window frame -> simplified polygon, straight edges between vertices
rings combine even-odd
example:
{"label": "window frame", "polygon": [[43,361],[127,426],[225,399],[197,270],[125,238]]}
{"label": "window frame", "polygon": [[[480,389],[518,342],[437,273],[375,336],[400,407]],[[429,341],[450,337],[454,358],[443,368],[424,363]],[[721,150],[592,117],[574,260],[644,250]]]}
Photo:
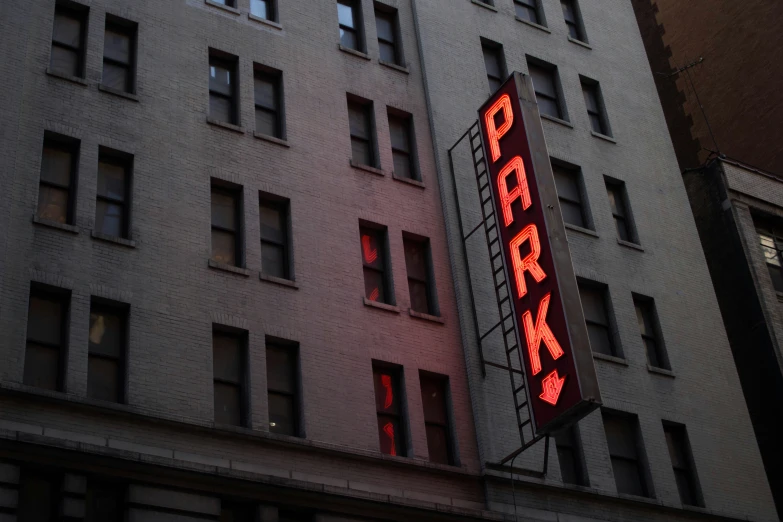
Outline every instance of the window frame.
{"label": "window frame", "polygon": [[[448,376],[434,373],[423,370],[419,370],[420,391],[423,393],[423,389],[422,382],[426,380],[436,383],[443,396],[443,403],[445,424],[432,420],[428,420],[426,409],[422,406],[425,430],[430,425],[443,429],[446,436],[447,454],[447,462],[438,464],[453,466],[459,466],[458,452],[456,446],[456,437],[454,431],[454,421],[451,401],[450,380]],[[433,460],[429,448],[429,441],[428,444],[428,457],[430,462],[437,462]],[[422,404],[423,406],[424,400],[422,396]]]}
{"label": "window frame", "polygon": [[[55,13],[53,18],[52,35],[50,43],[50,51],[49,70],[56,73],[83,79],[86,77],[86,61],[87,39],[89,16],[89,6],[84,5],[68,0],[57,0],[55,4]],[[79,47],[75,47],[69,44],[59,42],[54,39],[54,28],[57,22],[57,14],[73,19],[78,20],[80,26]],[[75,53],[77,58],[77,74],[65,73],[52,67],[51,58],[53,47],[59,47]]]}
{"label": "window frame", "polygon": [[[632,295],[637,320],[640,309],[643,314],[648,314],[647,318],[653,331],[652,335],[643,333],[639,325],[640,333],[647,357],[647,361],[650,367],[664,370],[671,371],[671,363],[666,350],[656,304],[654,299],[634,292]],[[660,364],[653,364],[650,355],[647,341],[652,342],[656,351],[655,356]]]}
{"label": "window frame", "polygon": [[[272,22],[279,23],[278,15],[279,15],[278,11],[277,0],[250,0],[249,13],[252,17],[258,18]],[[267,17],[263,17],[252,12],[253,8],[253,4],[257,1],[265,4],[267,13]]]}
{"label": "window frame", "polygon": [[234,80],[231,86],[231,94],[226,94],[213,90],[209,84],[209,80],[210,76],[208,76],[208,89],[210,101],[214,96],[230,102],[230,116],[229,121],[222,121],[214,117],[211,110],[211,100],[207,117],[212,121],[237,126],[241,124],[240,114],[239,93],[239,61],[238,57],[218,50],[213,48],[208,48],[208,67],[220,67],[229,71],[231,75],[229,79]]}
{"label": "window frame", "polygon": [[[352,165],[361,166],[365,166],[378,169],[380,168],[380,159],[379,155],[374,106],[374,102],[370,100],[353,95],[349,93],[347,99],[349,131],[349,135],[351,143],[351,161]],[[354,134],[350,122],[350,117],[352,106],[355,108],[361,107],[365,123],[367,126],[367,138],[362,137]],[[366,142],[368,149],[370,164],[364,164],[357,161],[353,156],[353,144],[354,140]]]}
{"label": "window frame", "polygon": [[561,204],[561,214],[562,212],[562,201],[578,206],[582,219],[583,225],[578,225],[568,222],[564,219],[564,224],[593,231],[594,231],[594,225],[587,197],[587,193],[584,181],[584,176],[581,167],[550,157],[550,162],[553,173],[553,177],[557,177],[556,171],[560,171],[571,177],[576,187],[580,200],[576,201],[566,196],[561,195],[558,190],[558,200]]}
{"label": "window frame", "polygon": [[[543,98],[555,104],[558,109],[558,115],[555,116],[541,111],[539,105],[539,112],[542,117],[547,118],[552,118],[570,123],[570,119],[565,101],[565,97],[560,78],[558,66],[530,55],[526,55],[526,62],[529,74],[533,83],[537,106],[539,97]],[[556,96],[553,97],[536,89],[534,78],[530,68],[538,69],[551,77],[552,83]]]}
{"label": "window frame", "polygon": [[[620,492],[614,469],[613,461],[616,459],[626,462],[635,462],[637,466],[640,485],[642,489],[642,493],[641,497],[654,499],[656,497],[650,469],[649,462],[645,448],[638,415],[631,413],[605,408],[601,408],[602,423],[604,427],[604,434],[607,446],[607,452],[609,456],[615,481],[616,490],[619,495],[625,495],[631,497],[640,497],[632,493]],[[611,447],[609,447],[609,439],[606,429],[606,418],[625,423],[628,423],[626,427],[631,428],[635,453],[635,459],[619,455],[613,455]]]}
{"label": "window frame", "polygon": [[123,200],[100,194],[96,186],[96,200],[95,219],[94,226],[97,232],[103,234],[103,231],[97,231],[98,201],[102,201],[121,206],[122,210],[121,238],[126,239],[131,239],[132,184],[134,160],[133,154],[127,153],[99,145],[98,174],[100,178],[100,164],[105,163],[116,166],[122,167],[124,171],[124,186],[125,196]]}
{"label": "window frame", "polygon": [[[247,428],[251,428],[250,407],[250,383],[249,360],[249,335],[248,331],[224,325],[213,323],[212,328],[212,343],[213,373],[212,377],[213,389],[213,407],[217,398],[215,383],[238,388],[240,401],[239,406],[239,423],[235,426]],[[241,364],[239,382],[235,382],[215,376],[215,337],[222,337],[234,339],[238,343],[240,363]],[[220,425],[227,425],[217,421],[217,408],[213,412],[213,423]]]}
{"label": "window frame", "polygon": [[263,228],[260,224],[260,207],[259,210],[259,232],[262,256],[261,269],[261,273],[273,277],[280,277],[278,276],[273,276],[266,271],[263,263],[263,252],[265,243],[282,248],[283,252],[283,268],[284,276],[281,278],[291,281],[295,281],[293,259],[292,233],[291,206],[290,199],[275,195],[267,192],[259,191],[259,207],[265,206],[276,209],[280,213],[283,224],[282,231],[284,236],[281,243],[272,238],[265,238],[263,234]]}
{"label": "window frame", "polygon": [[589,280],[583,278],[577,277],[577,283],[580,300],[580,305],[584,309],[582,298],[583,291],[598,293],[603,307],[603,311],[607,321],[605,325],[596,321],[587,318],[585,313],[585,322],[589,332],[589,325],[605,329],[609,340],[611,353],[607,354],[603,352],[594,350],[591,344],[591,351],[593,355],[607,356],[624,359],[624,356],[618,334],[618,330],[615,316],[611,300],[611,295],[607,284]]}
{"label": "window frame", "polygon": [[[103,80],[105,68],[107,61],[111,64],[126,69],[128,74],[125,87],[122,91],[131,94],[136,94],[137,53],[138,37],[138,23],[115,16],[107,13],[104,28],[104,49],[102,59],[102,68],[101,86],[113,89],[115,88],[105,84]],[[128,63],[123,63],[117,59],[107,57],[105,49],[106,34],[109,30],[123,34],[129,38],[129,50]]]}
{"label": "window frame", "polygon": [[[508,72],[503,45],[497,42],[486,39],[482,37],[481,40],[482,56],[485,67],[485,72],[490,90],[490,94],[494,93],[503,83],[508,77]],[[500,73],[500,77],[491,74],[487,67],[487,55],[490,54],[496,62]],[[497,83],[497,87],[493,88],[493,81]]]}
{"label": "window frame", "polygon": [[[265,365],[267,374],[266,378],[267,406],[269,406],[269,397],[273,395],[282,396],[291,398],[293,407],[293,413],[291,421],[293,427],[292,434],[288,435],[300,438],[304,437],[304,424],[302,416],[302,384],[301,373],[300,348],[299,343],[288,340],[270,336],[265,336]],[[291,361],[291,377],[294,391],[292,392],[272,388],[268,377],[269,373],[269,367],[268,356],[270,348],[276,350],[287,353]],[[271,421],[269,418],[267,422],[267,427],[271,433],[275,433],[272,429]]]}
{"label": "window frame", "polygon": [[93,343],[88,342],[88,387],[87,392],[88,396],[94,400],[106,401],[106,400],[91,396],[89,386],[89,361],[92,357],[96,358],[113,361],[117,363],[117,404],[125,404],[127,399],[127,364],[128,350],[130,326],[129,322],[130,316],[130,306],[129,304],[93,296],[90,303],[90,315],[95,310],[120,317],[120,354],[115,358],[104,354],[92,353],[90,346]]}
{"label": "window frame", "polygon": [[[402,36],[399,19],[399,11],[395,8],[379,2],[374,2],[374,13],[376,21],[376,33],[379,44],[379,57],[380,55],[380,48],[382,43],[393,47],[395,59],[392,63],[379,58],[379,62],[384,63],[391,63],[405,68],[405,60],[402,43]],[[380,36],[380,32],[377,29],[379,14],[383,17],[390,17],[394,41],[390,41]]]}
{"label": "window frame", "polygon": [[[673,471],[677,485],[678,492],[682,504],[705,508],[705,503],[691,446],[686,426],[683,424],[666,420],[662,420],[662,425],[667,444]],[[687,468],[678,467],[675,463],[675,457],[671,453],[671,449],[667,435],[674,432],[681,437],[680,441],[683,445],[680,449],[687,463]],[[682,491],[680,489],[680,484],[676,480],[678,471],[685,474],[690,487],[692,491],[694,503],[686,503],[683,499]]]}
{"label": "window frame", "polygon": [[[609,202],[609,207],[615,223],[615,230],[619,241],[640,245],[640,243],[630,206],[630,203],[625,182],[605,175],[604,179],[607,192],[607,198],[609,198],[609,191],[613,191],[615,196],[615,200],[619,199],[620,208],[625,215],[617,214],[611,207],[611,199]],[[624,224],[629,239],[624,239],[621,237],[617,226],[618,220]]]}
{"label": "window frame", "polygon": [[[574,21],[569,21],[563,12],[563,18],[567,28],[568,38],[587,44],[589,44],[586,33],[582,17],[581,10],[578,0],[561,0],[561,7],[568,5],[573,13]],[[573,26],[577,35],[576,37],[572,36],[570,30]]]}
{"label": "window frame", "polygon": [[[540,0],[513,0],[515,16],[517,19],[543,27],[548,27],[544,15],[543,7]],[[534,11],[536,20],[532,21],[528,19],[519,16],[518,12],[518,7],[520,7],[529,13]]]}
{"label": "window frame", "polygon": [[[771,216],[761,216],[752,214],[754,227],[763,258],[774,290],[778,293],[783,293],[783,227],[777,224],[778,218]],[[775,253],[775,258],[778,264],[770,263],[770,258],[767,251],[774,247]],[[773,246],[765,245],[762,235],[773,242]],[[773,276],[773,270],[777,272],[777,278]]]}
{"label": "window frame", "polygon": [[[590,109],[586,99],[585,100],[585,105],[591,130],[596,133],[605,136],[612,137],[612,132],[607,113],[600,82],[579,74],[580,83],[583,93],[583,97],[590,95],[594,97],[595,104],[597,108],[597,112]],[[599,130],[594,129],[592,117],[596,117],[599,122]]]}
{"label": "window frame", "polygon": [[[264,134],[258,130],[257,122],[255,124],[255,133],[273,137],[282,140],[286,140],[286,133],[283,84],[283,71],[266,66],[258,63],[254,63],[254,113],[256,114],[260,111],[273,114],[276,120],[275,133],[271,135]],[[274,101],[275,107],[269,107],[259,103],[255,95],[255,81],[259,79],[263,81],[267,81],[273,85],[274,93]]]}
{"label": "window frame", "polygon": [[[66,392],[65,383],[69,345],[71,305],[72,290],[36,282],[32,282],[29,289],[26,322],[25,345],[25,361],[23,369],[23,384],[34,387],[27,378],[27,369],[29,344],[35,344],[50,349],[57,350],[57,376],[54,391]],[[58,303],[60,307],[59,328],[59,342],[56,346],[47,341],[41,341],[30,337],[30,303],[33,297],[46,301]]]}
{"label": "window frame", "polygon": [[[555,443],[555,449],[558,455],[558,460],[561,471],[561,479],[563,483],[586,487],[590,486],[587,468],[584,458],[584,452],[581,440],[581,435],[579,431],[578,424],[574,424],[552,435]],[[566,482],[563,471],[563,461],[560,457],[561,452],[561,448],[566,448],[573,453],[573,461],[575,465],[574,473],[576,477],[577,482]],[[567,444],[563,444],[562,436],[568,438]]]}
{"label": "window frame", "polygon": [[[411,444],[409,428],[409,414],[407,406],[407,399],[404,376],[404,370],[402,366],[377,360],[372,360],[372,368],[373,398],[375,403],[376,421],[381,416],[395,418],[399,427],[399,437],[396,437],[394,448],[395,453],[387,455],[401,457],[411,457]],[[391,377],[391,383],[392,393],[398,397],[399,412],[395,414],[382,410],[378,410],[378,399],[375,394],[375,374],[388,375]],[[384,454],[381,446],[381,442],[379,438],[379,451]],[[397,442],[399,442],[400,447],[397,447]]]}
{"label": "window frame", "polygon": [[[393,159],[395,154],[402,154],[407,156],[410,167],[410,177],[403,176],[393,169],[393,176],[398,178],[409,179],[416,181],[422,181],[420,167],[419,163],[414,120],[412,114],[403,111],[389,106],[387,106],[387,117],[389,128],[390,142]],[[394,141],[392,138],[392,119],[399,120],[404,125],[407,136],[407,145],[409,150],[405,151],[394,146]]]}
{"label": "window frame", "polygon": [[[406,245],[410,242],[421,244],[425,252],[425,269],[427,273],[427,279],[424,281],[418,278],[411,276],[407,261],[407,252],[406,255],[406,279],[408,283],[410,306],[411,312],[421,313],[435,317],[440,317],[440,312],[435,282],[434,267],[432,256],[431,242],[430,238],[409,232],[403,231],[403,251],[407,251]],[[410,299],[410,288],[411,280],[417,283],[426,285],[428,304],[428,311],[424,312],[413,309],[412,297]]]}
{"label": "window frame", "polygon": [[[43,143],[41,151],[41,167],[39,171],[39,176],[38,199],[36,209],[36,216],[45,221],[51,221],[40,216],[38,205],[40,205],[41,191],[41,186],[45,186],[58,190],[67,192],[67,203],[65,224],[71,225],[75,225],[76,204],[76,200],[81,141],[75,138],[50,131],[45,131]],[[50,149],[63,152],[67,152],[71,157],[69,184],[68,186],[64,186],[52,181],[43,179],[43,161],[45,149]]]}
{"label": "window frame", "polygon": [[339,37],[339,45],[343,48],[359,52],[363,54],[367,52],[366,41],[364,30],[364,23],[362,9],[361,0],[338,0],[335,2],[351,9],[354,23],[357,27],[350,27],[346,26],[339,21],[339,7],[338,10],[338,30],[347,31],[353,33],[355,37],[357,46],[355,48],[343,45],[342,41],[342,37]]}
{"label": "window frame", "polygon": [[[396,297],[394,289],[389,241],[388,227],[363,220],[359,220],[360,251],[362,262],[363,282],[365,286],[364,298],[367,300],[393,306],[396,306]],[[382,269],[375,267],[365,259],[363,243],[363,238],[366,232],[377,234],[377,239],[378,247],[384,251],[379,253],[381,258]],[[370,299],[366,294],[366,281],[365,270],[370,270],[381,274],[381,278],[384,286],[383,290],[385,298],[383,301]]]}
{"label": "window frame", "polygon": [[[234,235],[234,250],[235,262],[232,264],[214,259],[214,247],[210,233],[210,243],[211,247],[210,258],[214,262],[236,267],[241,268],[245,267],[243,238],[244,236],[244,228],[243,217],[244,213],[243,204],[243,187],[238,185],[214,178],[212,178],[210,185],[210,232],[216,230],[225,233]],[[220,225],[215,225],[212,221],[212,196],[215,192],[226,196],[230,196],[235,202],[235,211],[236,230],[231,230]]]}

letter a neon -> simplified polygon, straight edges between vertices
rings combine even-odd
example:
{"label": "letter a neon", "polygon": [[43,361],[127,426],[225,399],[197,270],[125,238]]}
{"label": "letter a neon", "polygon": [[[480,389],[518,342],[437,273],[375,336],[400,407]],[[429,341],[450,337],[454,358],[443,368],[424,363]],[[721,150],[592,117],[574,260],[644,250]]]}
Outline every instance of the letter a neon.
{"label": "letter a neon", "polygon": [[[525,167],[522,159],[519,155],[509,161],[501,170],[497,180],[499,197],[504,217],[505,226],[509,226],[514,220],[511,205],[515,199],[520,198],[522,204],[523,210],[527,210],[532,204],[531,197],[527,181]],[[516,174],[517,186],[509,193],[506,178],[513,172]]]}
{"label": "letter a neon", "polygon": [[[503,94],[485,113],[485,121],[492,159],[493,163],[499,159],[501,155],[499,142],[500,138],[508,132],[512,125],[513,121],[513,115],[510,98],[508,94]],[[495,128],[495,115],[501,110],[503,111],[504,121],[499,127]]]}
{"label": "letter a neon", "polygon": [[522,315],[529,355],[531,362],[533,376],[537,374],[542,370],[541,361],[539,351],[542,340],[550,352],[553,359],[557,359],[562,356],[564,352],[555,337],[553,333],[546,322],[546,316],[551,296],[550,292],[540,301],[536,322],[534,327],[531,312],[528,310]]}
{"label": "letter a neon", "polygon": [[[547,276],[537,261],[541,252],[541,246],[538,235],[536,226],[533,224],[528,224],[510,243],[514,272],[516,280],[519,298],[522,298],[527,293],[524,272],[529,271],[538,284]],[[519,250],[521,246],[525,241],[529,241],[531,246],[531,252],[522,259]]]}

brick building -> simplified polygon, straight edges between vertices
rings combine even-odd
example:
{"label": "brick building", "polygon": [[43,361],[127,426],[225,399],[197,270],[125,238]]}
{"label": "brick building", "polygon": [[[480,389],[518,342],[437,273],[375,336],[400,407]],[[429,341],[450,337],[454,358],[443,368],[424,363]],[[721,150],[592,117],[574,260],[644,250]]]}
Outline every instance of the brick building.
{"label": "brick building", "polygon": [[[509,1],[429,0],[182,0],[171,2],[36,0],[0,3],[1,53],[0,249],[0,520],[258,521],[319,520],[501,520],[515,511],[525,520],[776,520],[772,501],[704,259],[629,3],[607,10],[599,2]],[[491,87],[513,69],[532,74],[565,210],[570,207],[569,241],[585,310],[597,335],[594,351],[605,406],[553,441],[545,469],[543,442],[520,455],[514,488],[498,459],[518,446],[507,376],[494,369],[482,375],[471,315],[489,325],[493,304],[480,268],[467,280],[468,261],[461,248],[448,150],[472,124]]]}

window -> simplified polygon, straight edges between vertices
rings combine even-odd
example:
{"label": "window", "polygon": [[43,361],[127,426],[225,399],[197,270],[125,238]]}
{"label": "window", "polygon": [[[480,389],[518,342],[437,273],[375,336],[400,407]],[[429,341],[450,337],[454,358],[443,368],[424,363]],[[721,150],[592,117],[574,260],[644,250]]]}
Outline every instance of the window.
{"label": "window", "polygon": [[388,114],[394,169],[394,176],[402,178],[419,180],[418,167],[415,154],[412,115],[389,108]]}
{"label": "window", "polygon": [[487,77],[489,85],[490,93],[494,93],[502,84],[506,76],[506,68],[502,45],[493,42],[482,40],[482,49]]}
{"label": "window", "polygon": [[213,183],[211,191],[212,241],[212,259],[216,262],[236,266],[242,266],[242,254],[240,242],[241,226],[241,189],[233,186],[219,185]]}
{"label": "window", "polygon": [[403,239],[411,307],[413,311],[435,316],[439,315],[432,275],[432,263],[429,239],[403,232]]}
{"label": "window", "polygon": [[783,271],[781,263],[783,250],[783,230],[772,222],[767,220],[754,219],[754,221],[768,270],[775,290],[779,292],[783,292]]}
{"label": "window", "polygon": [[126,305],[95,300],[91,303],[89,337],[88,376],[88,397],[113,402],[124,402],[124,394],[125,358],[127,338],[127,322],[128,310]]}
{"label": "window", "polygon": [[74,139],[46,131],[43,148],[37,212],[38,218],[52,222],[73,224],[74,218],[76,176],[79,152],[79,141]]}
{"label": "window", "polygon": [[57,2],[55,10],[50,66],[50,70],[66,75],[84,78],[86,29],[88,13],[88,8],[74,3]]}
{"label": "window", "polygon": [[540,113],[549,116],[560,119],[567,120],[559,92],[559,84],[556,67],[542,62],[534,62],[528,59],[528,68],[534,87],[536,98]]}
{"label": "window", "polygon": [[544,25],[542,14],[540,9],[539,0],[514,0],[515,11],[518,18],[540,25]]}
{"label": "window", "polygon": [[247,362],[246,346],[247,342],[247,333],[233,330],[224,330],[216,328],[213,331],[213,365],[214,387],[214,407],[215,423],[242,426],[247,426],[246,404],[247,398],[247,374],[246,370]]}
{"label": "window", "polygon": [[105,29],[103,67],[102,84],[113,89],[130,93],[135,92],[135,68],[137,24],[107,15]]}
{"label": "window", "polygon": [[580,77],[586,107],[592,130],[597,133],[608,136],[612,135],[611,134],[605,113],[605,110],[600,90],[600,85],[596,82],[583,77]]}
{"label": "window", "polygon": [[375,11],[376,28],[378,37],[379,44],[380,60],[386,62],[401,65],[405,65],[401,51],[398,15],[397,11],[380,4],[376,4]]}
{"label": "window", "polygon": [[577,431],[576,425],[573,425],[554,434],[554,439],[561,471],[561,476],[564,483],[584,486],[588,485],[583,463],[583,457]]}
{"label": "window", "polygon": [[352,151],[352,160],[354,164],[377,167],[373,118],[373,103],[370,101],[351,96],[349,95],[348,100],[349,122]]}
{"label": "window", "polygon": [[216,4],[217,3],[228,6],[229,7],[236,7],[236,0],[214,0]]}
{"label": "window", "polygon": [[621,356],[615,345],[612,327],[609,319],[610,315],[607,304],[609,299],[607,286],[584,281],[578,281],[579,292],[588,332],[592,352],[615,356]]}
{"label": "window", "polygon": [[276,0],[251,0],[250,4],[251,14],[256,17],[271,21],[277,21],[277,17]]}
{"label": "window", "polygon": [[133,156],[101,147],[99,151],[98,177],[95,228],[96,232],[105,235],[126,238],[130,238],[129,219],[130,212],[129,195]]}
{"label": "window", "polygon": [[427,441],[430,461],[442,464],[454,464],[449,415],[447,404],[448,381],[446,377],[424,372],[419,372]]}
{"label": "window", "polygon": [[631,218],[628,208],[627,195],[625,185],[622,181],[605,178],[606,185],[610,206],[615,223],[618,237],[621,240],[634,243],[638,243]]}
{"label": "window", "polygon": [[266,338],[266,355],[268,396],[269,428],[272,433],[295,436],[301,436],[299,425],[299,388],[297,362],[298,358],[298,346],[294,343]]}
{"label": "window", "polygon": [[237,58],[214,50],[210,50],[209,63],[210,74],[209,79],[209,97],[210,101],[209,116],[214,121],[239,125],[238,96]]}
{"label": "window", "polygon": [[653,367],[666,369],[670,369],[670,364],[661,339],[660,328],[653,299],[646,297],[634,294],[633,298],[641,336],[646,349],[649,364]]}
{"label": "window", "polygon": [[27,335],[23,382],[27,385],[50,390],[63,390],[64,365],[67,349],[67,340],[68,330],[67,325],[70,297],[70,291],[42,285],[34,284],[31,287],[28,310]]}
{"label": "window", "polygon": [[644,468],[645,464],[638,424],[638,420],[635,416],[611,413],[603,411],[603,420],[609,452],[618,493],[641,496],[652,497]]}
{"label": "window", "polygon": [[584,31],[578,5],[576,0],[561,0],[563,15],[568,29],[569,35],[573,39],[585,42],[587,41]]}
{"label": "window", "polygon": [[401,383],[401,368],[379,364],[373,364],[373,375],[380,447],[382,453],[394,456],[407,456],[405,441],[404,411],[402,405],[405,399],[400,395]]}
{"label": "window", "polygon": [[704,503],[699,486],[693,458],[685,426],[680,424],[671,423],[664,421],[663,427],[677,485],[682,504],[704,507]]}
{"label": "window", "polygon": [[581,175],[579,169],[566,167],[559,164],[552,163],[552,167],[562,215],[564,222],[583,228],[590,228],[587,218],[587,213],[582,201],[582,196]]}
{"label": "window", "polygon": [[220,522],[254,522],[257,520],[256,515],[257,508],[252,502],[245,502],[227,501],[223,500],[221,503],[221,509]]}
{"label": "window", "polygon": [[256,129],[257,133],[278,138],[284,140],[284,132],[282,104],[282,72],[255,64],[254,79],[255,113]]}
{"label": "window", "polygon": [[261,247],[262,261],[261,270],[263,274],[284,279],[292,280],[290,257],[291,251],[289,235],[289,215],[290,203],[288,199],[282,198],[269,194],[261,193],[259,197],[259,210],[261,229]]}
{"label": "window", "polygon": [[363,33],[361,29],[362,20],[361,15],[360,0],[338,0],[337,4],[340,35],[340,45],[346,48],[362,52],[364,51]]}
{"label": "window", "polygon": [[107,522],[123,522],[126,488],[125,484],[108,480],[104,477],[89,477],[34,467],[26,467],[21,470],[17,513],[19,521],[81,520]]}
{"label": "window", "polygon": [[365,298],[371,301],[389,304],[396,304],[392,288],[388,257],[388,240],[386,228],[376,225],[360,223],[360,239],[362,255],[365,290]]}

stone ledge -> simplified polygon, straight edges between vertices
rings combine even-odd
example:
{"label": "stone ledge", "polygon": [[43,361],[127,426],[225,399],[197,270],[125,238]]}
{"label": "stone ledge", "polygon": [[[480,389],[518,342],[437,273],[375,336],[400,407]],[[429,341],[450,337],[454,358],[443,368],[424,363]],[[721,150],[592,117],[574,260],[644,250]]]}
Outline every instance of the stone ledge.
{"label": "stone ledge", "polygon": [[597,238],[600,236],[593,230],[589,229],[568,223],[563,223],[566,229],[575,231],[593,237]]}
{"label": "stone ledge", "polygon": [[639,244],[623,240],[618,238],[617,243],[622,246],[637,250],[638,251],[643,252],[645,251],[643,247]]}
{"label": "stone ledge", "polygon": [[224,263],[217,262],[209,258],[208,262],[208,266],[211,268],[227,272],[246,277],[249,277],[250,273],[250,270],[244,268],[231,265]]}
{"label": "stone ledge", "polygon": [[421,181],[410,178],[406,178],[398,176],[392,171],[392,178],[397,181],[411,185],[421,188],[425,188],[425,184]]}
{"label": "stone ledge", "polygon": [[362,170],[367,172],[381,176],[385,176],[386,174],[382,169],[370,166],[357,163],[351,158],[349,161],[350,166],[356,169]]}
{"label": "stone ledge", "polygon": [[445,324],[445,321],[443,317],[420,312],[414,310],[409,308],[409,315],[412,317],[433,322],[441,324]]}
{"label": "stone ledge", "polygon": [[298,283],[294,280],[290,280],[266,274],[260,271],[259,276],[259,280],[268,282],[287,287],[295,289],[298,289]]}
{"label": "stone ledge", "polygon": [[105,235],[92,230],[91,233],[91,237],[98,240],[102,241],[109,242],[131,248],[136,248],[136,242],[132,240],[116,236]]}
{"label": "stone ledge", "polygon": [[540,113],[540,117],[543,119],[562,125],[572,129],[574,128],[574,125],[570,122],[566,120],[551,116],[551,115]]}
{"label": "stone ledge", "polygon": [[371,57],[364,52],[349,48],[342,45],[338,43],[338,49],[346,53],[366,60],[371,60]]}
{"label": "stone ledge", "polygon": [[252,14],[253,13],[248,13],[248,19],[252,20],[276,29],[282,30],[282,26],[280,23],[263,18]]}
{"label": "stone ledge", "polygon": [[244,134],[245,130],[241,126],[213,119],[208,116],[206,120],[208,124],[229,130],[237,133]]}
{"label": "stone ledge", "polygon": [[225,5],[215,1],[211,0],[205,0],[205,4],[228,12],[237,15],[241,14],[240,13],[239,9]]}
{"label": "stone ledge", "polygon": [[272,143],[288,148],[290,148],[290,144],[287,140],[268,135],[254,131],[252,136],[257,139],[258,139]]}
{"label": "stone ledge", "polygon": [[61,223],[40,218],[36,215],[34,215],[31,221],[35,224],[52,228],[64,231],[75,234],[79,234],[79,228],[74,225]]}
{"label": "stone ledge", "polygon": [[478,0],[471,0],[471,3],[485,8],[494,12],[497,12],[497,8],[493,6]]}
{"label": "stone ledge", "polygon": [[551,34],[551,30],[547,27],[516,16],[515,15],[515,19],[520,22],[537,29],[547,33]]}
{"label": "stone ledge", "polygon": [[382,310],[395,313],[399,313],[400,311],[398,307],[394,305],[379,302],[371,300],[364,296],[363,301],[365,306],[373,307]]}
{"label": "stone ledge", "polygon": [[583,47],[587,49],[592,50],[592,48],[588,43],[574,38],[569,35],[570,36],[567,36],[568,41]]}
{"label": "stone ledge", "polygon": [[378,59],[379,64],[386,67],[396,70],[405,74],[410,74],[410,71],[408,67]]}
{"label": "stone ledge", "polygon": [[45,73],[50,76],[68,81],[84,86],[88,86],[89,82],[84,78],[63,73],[47,68]]}
{"label": "stone ledge", "polygon": [[592,136],[603,140],[614,144],[617,144],[617,142],[613,137],[600,133],[591,130],[591,134]]}
{"label": "stone ledge", "polygon": [[670,370],[653,366],[648,363],[647,368],[649,372],[672,378],[676,378],[674,372]]}
{"label": "stone ledge", "polygon": [[140,101],[138,96],[134,93],[131,93],[119,90],[106,86],[102,84],[99,84],[98,89],[103,92],[104,92],[133,101],[138,102]]}
{"label": "stone ledge", "polygon": [[595,352],[594,351],[592,355],[594,359],[602,360],[627,367],[629,366],[627,361],[623,358],[604,354]]}

